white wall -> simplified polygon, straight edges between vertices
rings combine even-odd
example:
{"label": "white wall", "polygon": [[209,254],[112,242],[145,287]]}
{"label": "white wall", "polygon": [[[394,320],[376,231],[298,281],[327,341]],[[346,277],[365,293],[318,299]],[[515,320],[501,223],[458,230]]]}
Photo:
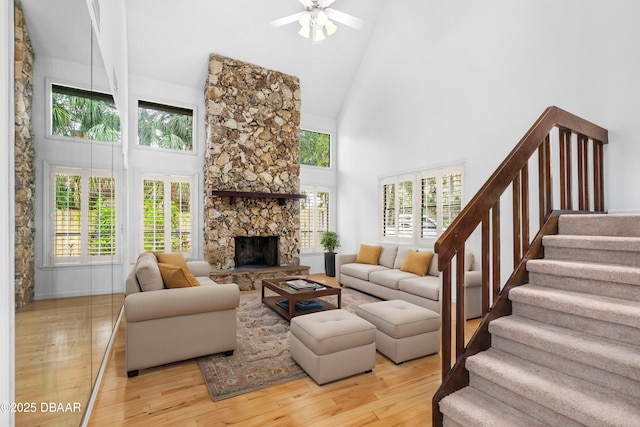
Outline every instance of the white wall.
{"label": "white wall", "polygon": [[515,2],[507,0],[447,0],[433,1],[408,0],[387,3],[339,118],[339,229],[346,247],[356,250],[360,242],[376,242],[378,218],[377,177],[398,171],[422,169],[461,161],[465,163],[465,200],[469,200],[548,105],[555,105],[610,129],[610,144],[605,148],[607,208],[612,212],[640,211],[640,195],[631,185],[640,178],[640,171],[635,164],[640,156],[640,145],[633,126],[640,114],[639,94],[640,57],[632,53],[640,51],[640,28],[636,24],[640,3],[630,0],[604,2],[597,0],[526,0]]}
{"label": "white wall", "polygon": [[[15,238],[14,207],[15,203],[14,192],[14,111],[14,18],[13,2],[3,2],[1,7],[3,11],[0,15],[0,101],[0,169],[0,229],[5,230],[5,234],[0,241],[0,376],[0,403],[15,401],[15,359],[14,348],[15,338],[14,334],[15,312]],[[15,423],[15,416],[3,406],[0,412],[0,425],[12,427]]]}

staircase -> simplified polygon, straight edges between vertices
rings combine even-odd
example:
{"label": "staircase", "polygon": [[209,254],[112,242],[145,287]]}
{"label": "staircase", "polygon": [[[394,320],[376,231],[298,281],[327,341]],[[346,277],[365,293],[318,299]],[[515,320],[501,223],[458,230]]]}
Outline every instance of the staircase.
{"label": "staircase", "polygon": [[439,404],[444,426],[640,426],[640,215],[561,215],[558,221],[558,234],[543,237],[544,258],[529,260],[526,265],[529,283],[510,289],[509,298],[512,304],[512,314],[492,320],[488,326],[491,337],[491,348],[466,359],[466,368],[469,372],[469,385],[442,399]]}

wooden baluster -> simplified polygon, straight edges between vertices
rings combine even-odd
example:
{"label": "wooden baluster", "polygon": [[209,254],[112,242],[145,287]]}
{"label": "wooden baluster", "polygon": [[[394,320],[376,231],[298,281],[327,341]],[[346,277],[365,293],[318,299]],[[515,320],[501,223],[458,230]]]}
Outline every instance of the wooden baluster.
{"label": "wooden baluster", "polygon": [[588,189],[588,185],[586,181],[586,174],[587,176],[585,157],[586,150],[585,143],[585,137],[579,133],[577,136],[577,151],[578,185],[578,210],[588,210],[588,203],[585,203],[588,199],[587,193]]}
{"label": "wooden baluster", "polygon": [[566,203],[567,209],[572,210],[573,208],[572,185],[572,152],[571,131],[566,130],[565,135],[566,140],[565,147],[566,152],[565,155],[566,162],[565,169],[566,176],[565,177],[565,183],[566,187],[565,191],[566,199]]}
{"label": "wooden baluster", "polygon": [[530,237],[529,220],[529,191],[528,187],[529,185],[528,164],[525,164],[521,172],[521,226],[522,230],[521,235],[521,254],[524,255],[529,248]]}
{"label": "wooden baluster", "polygon": [[445,378],[451,366],[451,307],[452,301],[451,296],[451,264],[449,263],[442,271],[442,308],[441,355],[442,381]]}
{"label": "wooden baluster", "polygon": [[501,247],[500,246],[500,201],[498,200],[492,209],[492,277],[493,281],[492,285],[493,297],[493,301],[496,301],[500,290],[501,275],[500,254]]}
{"label": "wooden baluster", "polygon": [[599,141],[593,140],[593,168],[594,190],[594,210],[604,212],[604,186],[603,163],[603,144]]}
{"label": "wooden baluster", "polygon": [[521,204],[520,193],[521,188],[520,187],[521,178],[520,173],[518,173],[512,183],[512,205],[513,227],[513,264],[515,270],[521,259],[521,244],[520,244],[522,236],[521,234],[520,209]]}
{"label": "wooden baluster", "polygon": [[456,358],[461,354],[464,349],[465,343],[465,296],[464,289],[465,255],[465,250],[463,245],[458,251],[456,257]]}
{"label": "wooden baluster", "polygon": [[546,146],[544,142],[538,147],[538,190],[539,198],[538,202],[539,208],[539,224],[543,224],[546,218],[548,208],[546,194],[547,178],[545,166],[547,161],[547,155]]}
{"label": "wooden baluster", "polygon": [[491,241],[490,228],[490,213],[487,211],[487,215],[483,218],[481,231],[482,235],[481,271],[482,281],[482,316],[484,316],[489,310],[491,304],[490,297],[489,269],[490,267],[490,245]]}

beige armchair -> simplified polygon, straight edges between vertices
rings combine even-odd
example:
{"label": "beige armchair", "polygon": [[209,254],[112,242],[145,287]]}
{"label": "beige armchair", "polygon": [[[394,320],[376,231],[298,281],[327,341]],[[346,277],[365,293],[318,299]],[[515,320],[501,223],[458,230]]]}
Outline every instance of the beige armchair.
{"label": "beige armchair", "polygon": [[[235,284],[217,284],[208,278],[209,266],[205,261],[187,261],[188,268],[202,286],[167,289],[160,286],[156,290],[142,290],[139,278],[146,284],[142,287],[148,289],[149,273],[157,280],[153,264],[146,261],[141,262],[142,254],[126,280],[126,297],[124,303],[124,312],[126,319],[126,370],[129,377],[138,376],[139,370],[169,363],[217,353],[232,355],[236,347],[236,309],[239,305],[239,287]],[[145,253],[145,258],[156,260],[153,254]]]}

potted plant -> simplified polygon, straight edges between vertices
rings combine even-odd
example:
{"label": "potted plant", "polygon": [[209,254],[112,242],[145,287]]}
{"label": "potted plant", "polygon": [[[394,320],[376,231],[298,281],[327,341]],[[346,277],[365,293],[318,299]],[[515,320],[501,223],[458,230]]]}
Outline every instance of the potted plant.
{"label": "potted plant", "polygon": [[325,274],[330,277],[335,277],[335,249],[340,246],[340,238],[337,233],[332,231],[328,231],[322,235],[320,243],[325,250],[324,260],[325,262]]}

